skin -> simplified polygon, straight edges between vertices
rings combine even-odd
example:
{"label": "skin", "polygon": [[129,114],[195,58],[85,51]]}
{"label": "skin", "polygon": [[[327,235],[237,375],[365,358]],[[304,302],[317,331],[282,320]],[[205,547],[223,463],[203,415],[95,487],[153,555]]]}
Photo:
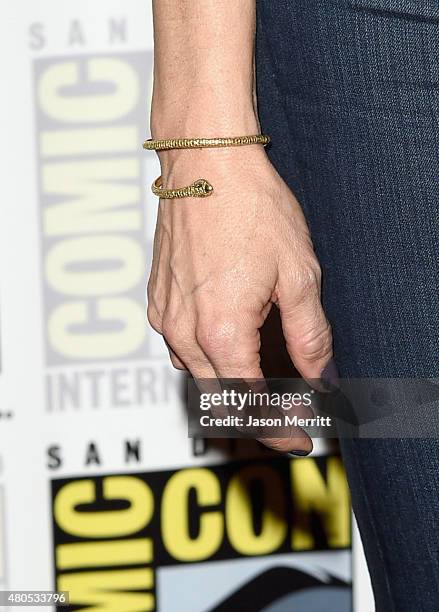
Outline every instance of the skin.
{"label": "skin", "polygon": [[[305,379],[318,379],[332,356],[332,334],[320,302],[321,275],[306,222],[299,203],[270,162],[262,146],[254,145],[239,148],[169,151],[159,153],[164,186],[171,188],[186,185],[199,178],[207,178],[216,191],[207,199],[160,200],[151,274],[148,286],[148,319],[155,330],[164,336],[174,367],[189,370],[196,379],[230,378],[263,379],[259,358],[260,340],[259,331],[272,307],[279,307],[288,352],[297,369]],[[234,136],[260,133],[256,109],[253,64],[254,60],[255,0],[155,0],[153,4],[155,41],[155,65],[151,128],[153,138]],[[268,446],[283,452],[313,449],[307,434],[291,431],[291,436],[261,440]]]}

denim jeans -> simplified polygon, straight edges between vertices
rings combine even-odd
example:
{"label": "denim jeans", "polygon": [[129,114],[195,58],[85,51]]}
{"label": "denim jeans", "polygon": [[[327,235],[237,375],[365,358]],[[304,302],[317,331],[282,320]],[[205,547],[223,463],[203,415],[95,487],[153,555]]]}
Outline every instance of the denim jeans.
{"label": "denim jeans", "polygon": [[[439,0],[258,0],[257,44],[256,48],[259,113],[263,130],[273,138],[268,155],[302,204],[323,273],[323,304],[333,328],[335,357],[341,377],[439,377]],[[439,608],[439,443],[438,439],[341,440],[342,451],[373,585],[377,612],[437,612]]]}

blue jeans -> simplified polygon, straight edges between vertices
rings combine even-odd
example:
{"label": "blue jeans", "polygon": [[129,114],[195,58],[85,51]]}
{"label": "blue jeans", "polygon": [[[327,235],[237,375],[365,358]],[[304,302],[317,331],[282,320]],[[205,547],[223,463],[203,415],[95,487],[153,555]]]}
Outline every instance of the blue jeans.
{"label": "blue jeans", "polygon": [[[439,377],[439,0],[258,0],[257,69],[259,112],[263,130],[274,139],[268,155],[298,198],[305,212],[323,272],[323,302],[333,328],[335,357],[341,377]],[[439,608],[439,441],[435,439],[342,440],[342,451],[350,483],[354,510],[359,524],[379,612],[437,612]]]}

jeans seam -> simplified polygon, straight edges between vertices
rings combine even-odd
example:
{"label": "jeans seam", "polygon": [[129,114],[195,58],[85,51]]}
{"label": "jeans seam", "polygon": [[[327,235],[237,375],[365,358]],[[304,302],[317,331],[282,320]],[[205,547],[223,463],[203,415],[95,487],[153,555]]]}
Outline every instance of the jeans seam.
{"label": "jeans seam", "polygon": [[392,610],[387,609],[382,611],[378,609],[374,612],[396,612],[396,608],[387,571],[387,566],[383,550],[381,546],[375,519],[370,507],[368,496],[366,492],[366,484],[362,474],[361,466],[356,453],[352,453],[356,466],[356,477],[360,479],[362,485],[357,489],[361,490],[361,494],[363,498],[363,503],[368,513],[371,527],[374,533],[378,553],[380,557],[382,564],[385,569],[384,574],[384,580]]}

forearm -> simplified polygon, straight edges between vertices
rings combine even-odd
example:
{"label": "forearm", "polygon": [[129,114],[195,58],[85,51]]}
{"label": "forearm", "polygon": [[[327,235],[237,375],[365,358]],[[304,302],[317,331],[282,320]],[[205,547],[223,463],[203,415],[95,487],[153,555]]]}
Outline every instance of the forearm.
{"label": "forearm", "polygon": [[154,86],[151,119],[151,129],[154,137],[231,136],[257,132],[259,128],[254,103],[254,73],[253,69],[255,22],[255,0],[154,0]]}

